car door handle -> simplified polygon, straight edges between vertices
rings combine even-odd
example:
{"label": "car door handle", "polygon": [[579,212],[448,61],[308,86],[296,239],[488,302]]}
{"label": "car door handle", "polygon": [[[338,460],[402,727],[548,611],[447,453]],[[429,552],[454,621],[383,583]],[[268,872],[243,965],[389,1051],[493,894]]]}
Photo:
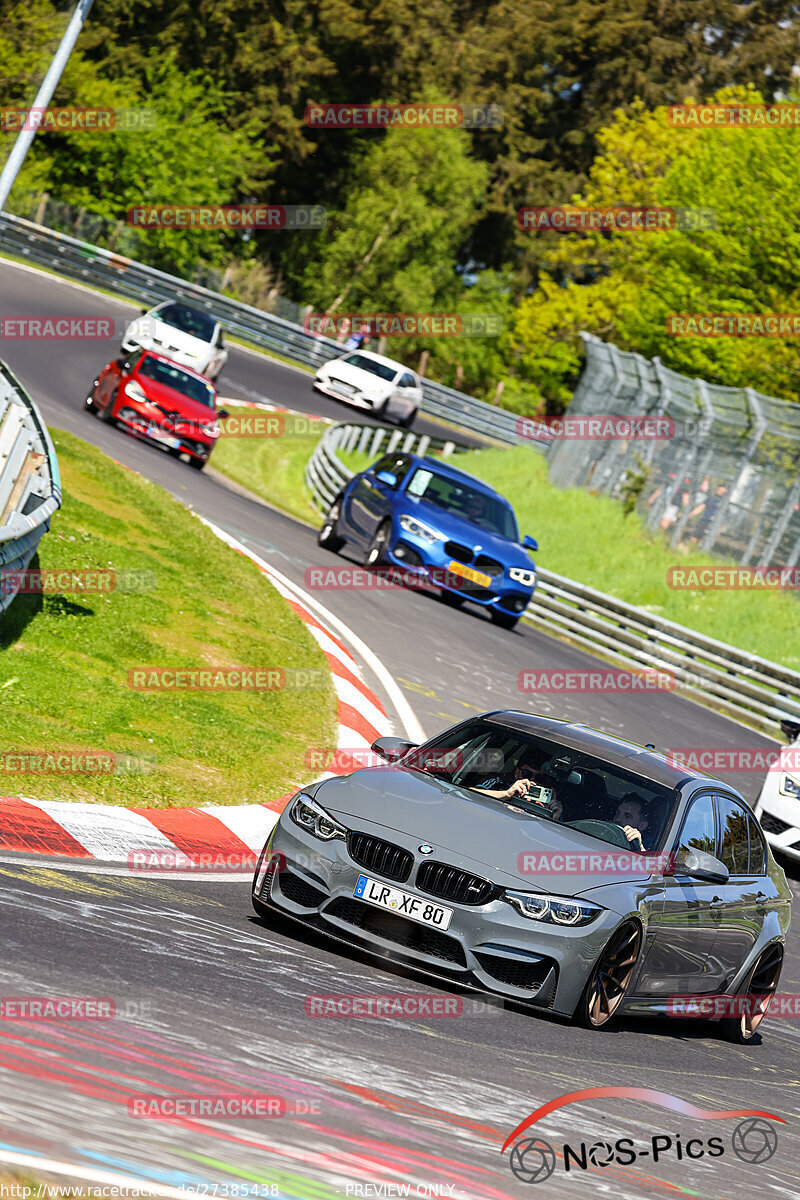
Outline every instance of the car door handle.
{"label": "car door handle", "polygon": [[709,910],[712,917],[717,917],[721,915],[726,903],[721,897],[716,896],[710,901]]}

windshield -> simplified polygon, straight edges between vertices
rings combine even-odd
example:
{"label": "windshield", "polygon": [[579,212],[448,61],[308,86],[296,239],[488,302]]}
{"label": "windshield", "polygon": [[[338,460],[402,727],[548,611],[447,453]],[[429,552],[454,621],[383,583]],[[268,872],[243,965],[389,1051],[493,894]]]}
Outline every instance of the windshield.
{"label": "windshield", "polygon": [[398,373],[397,369],[375,361],[360,354],[352,354],[344,359],[345,363],[359,368],[388,382],[392,382]]}
{"label": "windshield", "polygon": [[185,333],[198,338],[205,342],[211,342],[213,337],[216,324],[214,319],[203,313],[178,303],[169,303],[155,315],[160,321]]}
{"label": "windshield", "polygon": [[458,515],[483,528],[511,541],[518,542],[518,531],[512,509],[504,500],[457,480],[446,477],[426,468],[417,468],[407,487],[408,494],[421,498],[447,511]]}
{"label": "windshield", "polygon": [[[585,754],[546,739],[527,736],[505,726],[477,719],[454,733],[447,734],[409,752],[402,760],[403,768],[419,770],[467,790],[471,794],[484,796],[523,811],[533,820],[553,821],[605,842],[641,853],[659,849],[675,797],[671,790]],[[515,789],[520,793],[509,797],[500,795],[523,779],[526,783]]]}
{"label": "windshield", "polygon": [[145,354],[139,362],[137,373],[183,394],[211,409],[215,409],[215,393],[213,388],[194,376],[190,375],[179,367]]}

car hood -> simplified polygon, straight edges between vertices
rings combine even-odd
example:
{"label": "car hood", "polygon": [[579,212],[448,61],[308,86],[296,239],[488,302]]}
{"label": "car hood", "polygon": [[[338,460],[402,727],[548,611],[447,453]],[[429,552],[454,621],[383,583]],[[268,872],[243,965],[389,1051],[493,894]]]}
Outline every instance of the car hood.
{"label": "car hood", "polygon": [[510,566],[518,566],[535,570],[535,563],[521,546],[457,514],[451,513],[436,505],[414,497],[406,492],[402,498],[403,510],[441,532],[446,538],[468,546],[476,554],[485,554],[495,558]]}
{"label": "car hood", "polygon": [[130,329],[130,334],[135,334],[139,340],[190,355],[200,360],[205,360],[211,352],[211,345],[202,339],[183,331],[160,320],[156,317],[142,317],[139,321],[134,321]]}
{"label": "car hood", "polygon": [[433,858],[473,872],[503,886],[573,896],[613,883],[641,882],[648,877],[641,871],[611,873],[601,871],[541,873],[521,869],[520,854],[533,854],[535,863],[541,865],[541,855],[602,855],[623,853],[620,848],[549,820],[514,812],[496,800],[463,790],[419,772],[390,767],[363,768],[349,776],[332,778],[308,790],[328,812],[347,827],[365,829],[364,822],[376,828],[375,834],[417,852],[420,844],[427,843],[434,847]]}
{"label": "car hood", "polygon": [[216,410],[206,406],[177,390],[139,373],[135,373],[130,377],[141,386],[149,399],[168,412],[177,411],[182,418],[200,424],[213,424],[217,419]]}
{"label": "car hood", "polygon": [[345,382],[351,383],[362,391],[367,390],[385,392],[393,390],[395,386],[393,382],[387,381],[363,369],[337,360],[325,364],[322,369],[325,373]]}

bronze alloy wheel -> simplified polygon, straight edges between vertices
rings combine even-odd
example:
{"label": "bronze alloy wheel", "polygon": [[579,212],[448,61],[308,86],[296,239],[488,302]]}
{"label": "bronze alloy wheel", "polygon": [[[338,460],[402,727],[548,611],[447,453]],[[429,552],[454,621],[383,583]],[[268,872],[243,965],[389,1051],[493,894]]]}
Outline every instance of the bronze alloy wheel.
{"label": "bronze alloy wheel", "polygon": [[767,947],[760,956],[740,990],[739,996],[748,996],[751,1000],[746,1012],[721,1020],[721,1028],[724,1036],[729,1040],[742,1044],[749,1042],[753,1038],[767,1013],[771,999],[777,989],[783,962],[783,950],[780,945],[774,944]]}
{"label": "bronze alloy wheel", "polygon": [[641,927],[631,920],[618,929],[605,947],[592,972],[576,1011],[576,1016],[580,1023],[591,1028],[600,1028],[610,1021],[625,995],[639,957],[642,938]]}

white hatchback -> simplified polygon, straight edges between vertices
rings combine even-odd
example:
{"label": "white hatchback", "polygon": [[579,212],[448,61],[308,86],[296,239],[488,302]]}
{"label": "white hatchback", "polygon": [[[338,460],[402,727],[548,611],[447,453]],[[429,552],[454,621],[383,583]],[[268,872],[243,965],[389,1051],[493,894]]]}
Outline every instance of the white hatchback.
{"label": "white hatchback", "polygon": [[423,396],[420,378],[414,371],[391,359],[365,350],[354,350],[322,365],[315,374],[314,388],[336,399],[371,412],[380,419],[389,419],[404,427],[411,425],[420,407]]}
{"label": "white hatchback", "polygon": [[184,366],[189,367],[216,382],[228,358],[222,328],[213,316],[176,301],[166,301],[149,310],[143,310],[141,315],[128,325],[123,336],[121,348],[125,355],[137,349],[153,350]]}

